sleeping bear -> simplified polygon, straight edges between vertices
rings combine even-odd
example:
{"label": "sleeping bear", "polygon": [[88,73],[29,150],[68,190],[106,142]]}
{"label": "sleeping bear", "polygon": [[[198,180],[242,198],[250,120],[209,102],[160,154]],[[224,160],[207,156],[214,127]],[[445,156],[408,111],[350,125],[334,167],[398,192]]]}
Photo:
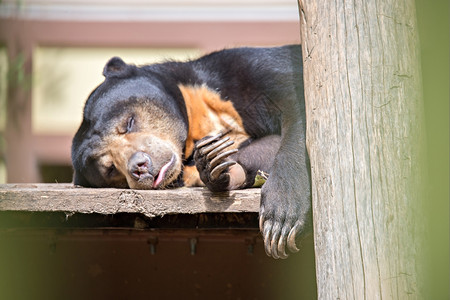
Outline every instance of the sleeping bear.
{"label": "sleeping bear", "polygon": [[87,187],[109,187],[139,189],[160,189],[181,186],[195,186],[204,185],[213,192],[253,187],[258,172],[269,173],[268,178],[262,188],[259,220],[267,255],[277,258],[286,258],[289,252],[298,252],[297,242],[311,231],[310,168],[305,139],[306,128],[301,49],[298,44],[272,48],[239,48],[222,50],[188,62],[169,61],[164,63],[140,66],[128,64],[118,57],[112,57],[103,69],[105,80],[90,95],[85,104],[82,123],[73,139],[72,158],[74,169],[74,184]]}

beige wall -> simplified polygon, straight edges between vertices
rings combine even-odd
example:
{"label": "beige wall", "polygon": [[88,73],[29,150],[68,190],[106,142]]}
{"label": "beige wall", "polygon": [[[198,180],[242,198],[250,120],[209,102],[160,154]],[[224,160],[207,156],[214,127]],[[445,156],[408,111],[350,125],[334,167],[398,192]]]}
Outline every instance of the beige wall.
{"label": "beige wall", "polygon": [[291,0],[135,0],[131,1],[125,0],[45,0],[1,0],[0,5],[0,17],[16,17],[29,19],[52,20],[73,20],[84,21],[88,20],[103,21],[107,20],[118,21],[235,21],[241,20],[250,21],[279,21],[298,20],[297,0]]}
{"label": "beige wall", "polygon": [[120,56],[125,62],[139,65],[143,64],[159,62],[169,59],[182,60],[198,57],[201,51],[194,49],[135,49],[113,48],[66,48],[40,47],[35,50],[33,59],[32,116],[32,128],[34,134],[74,134],[81,122],[83,105],[92,90],[103,81],[102,70],[108,59],[114,56]]}

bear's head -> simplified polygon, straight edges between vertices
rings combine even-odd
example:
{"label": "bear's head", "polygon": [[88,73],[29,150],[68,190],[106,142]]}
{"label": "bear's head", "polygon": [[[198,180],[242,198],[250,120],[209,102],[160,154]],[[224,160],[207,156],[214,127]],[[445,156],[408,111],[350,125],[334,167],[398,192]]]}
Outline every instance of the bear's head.
{"label": "bear's head", "polygon": [[162,188],[176,181],[181,172],[182,164],[182,155],[188,130],[186,109],[179,91],[174,83],[150,66],[139,67],[127,64],[120,58],[114,57],[105,65],[103,73],[106,80],[91,93],[85,105],[82,123],[73,139],[72,148],[72,160],[74,168],[74,184],[91,187],[116,187],[142,189],[151,189]]}

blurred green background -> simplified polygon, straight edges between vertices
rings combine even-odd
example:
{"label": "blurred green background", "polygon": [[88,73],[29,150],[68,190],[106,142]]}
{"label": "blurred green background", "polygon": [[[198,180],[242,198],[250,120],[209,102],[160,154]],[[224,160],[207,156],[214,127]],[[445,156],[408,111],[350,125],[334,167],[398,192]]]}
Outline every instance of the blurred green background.
{"label": "blurred green background", "polygon": [[427,156],[428,168],[427,179],[428,194],[425,201],[429,223],[429,232],[427,236],[431,251],[427,257],[430,263],[427,275],[428,287],[426,299],[449,299],[449,288],[450,284],[449,271],[449,132],[449,10],[449,1],[445,0],[428,1],[424,0],[416,0],[421,48],[421,60],[423,83],[423,91],[427,136]]}

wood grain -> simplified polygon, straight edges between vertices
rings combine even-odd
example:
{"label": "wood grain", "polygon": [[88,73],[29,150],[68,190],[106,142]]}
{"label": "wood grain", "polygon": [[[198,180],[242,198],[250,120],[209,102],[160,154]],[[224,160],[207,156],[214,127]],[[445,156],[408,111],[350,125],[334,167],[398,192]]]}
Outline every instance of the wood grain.
{"label": "wood grain", "polygon": [[116,189],[95,189],[75,187],[70,184],[7,184],[0,186],[0,211],[58,212],[111,214],[124,213],[139,213],[148,217],[163,216],[169,214],[227,213],[252,212],[259,212],[260,189],[251,189],[232,191],[224,193],[213,193],[203,188],[183,188],[167,190],[154,190],[150,191],[142,190]]}
{"label": "wood grain", "polygon": [[420,185],[422,173],[419,166],[421,151],[418,146],[423,137],[421,86],[418,39],[414,2],[409,0],[325,1],[299,0],[300,7],[307,120],[307,139],[312,171],[312,190],[318,293],[318,299],[420,299],[419,274],[418,268],[420,220],[415,214],[421,199]]}

